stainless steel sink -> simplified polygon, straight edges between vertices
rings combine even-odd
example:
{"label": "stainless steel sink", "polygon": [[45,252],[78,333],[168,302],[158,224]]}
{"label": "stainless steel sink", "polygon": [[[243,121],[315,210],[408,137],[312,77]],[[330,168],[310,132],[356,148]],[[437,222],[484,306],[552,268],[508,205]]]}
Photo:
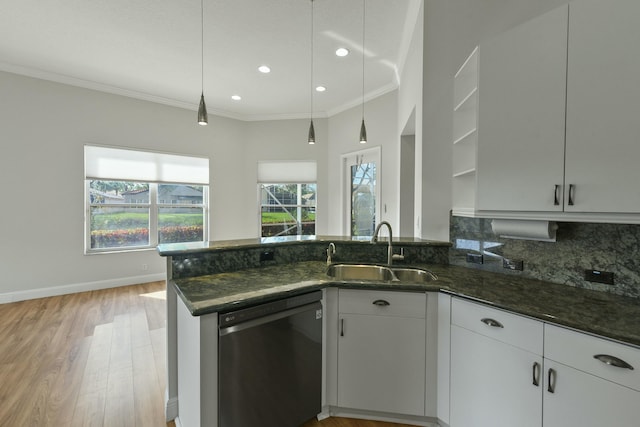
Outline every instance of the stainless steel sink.
{"label": "stainless steel sink", "polygon": [[349,281],[378,281],[389,282],[387,281],[414,283],[422,283],[437,280],[437,276],[433,273],[427,270],[413,267],[398,267],[370,264],[331,264],[327,270],[327,276],[335,279]]}
{"label": "stainless steel sink", "polygon": [[416,268],[408,268],[399,267],[395,268],[392,268],[392,270],[397,279],[402,282],[425,282],[434,281],[438,279],[437,275],[428,270]]}
{"label": "stainless steel sink", "polygon": [[385,266],[361,264],[333,264],[328,267],[327,272],[327,276],[340,280],[353,280],[358,281],[362,280],[373,281],[391,281],[395,279],[391,269]]}

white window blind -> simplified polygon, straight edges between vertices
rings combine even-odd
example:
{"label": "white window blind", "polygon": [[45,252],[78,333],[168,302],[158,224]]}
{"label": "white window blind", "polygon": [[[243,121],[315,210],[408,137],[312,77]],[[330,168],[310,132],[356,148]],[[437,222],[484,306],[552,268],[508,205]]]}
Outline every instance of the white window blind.
{"label": "white window blind", "polygon": [[257,175],[259,183],[315,183],[317,180],[317,166],[315,161],[258,161],[258,171]]}
{"label": "white window blind", "polygon": [[99,146],[85,145],[85,179],[121,181],[132,181],[209,185],[209,159],[207,158],[128,149]]}

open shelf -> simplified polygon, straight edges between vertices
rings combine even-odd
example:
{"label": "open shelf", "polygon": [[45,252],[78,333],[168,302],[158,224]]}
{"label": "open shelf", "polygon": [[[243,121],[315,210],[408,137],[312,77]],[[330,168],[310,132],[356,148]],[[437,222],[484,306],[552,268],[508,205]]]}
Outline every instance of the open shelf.
{"label": "open shelf", "polygon": [[470,130],[461,136],[455,139],[453,143],[454,145],[466,142],[474,143],[476,141],[477,133],[477,128],[474,127],[474,128]]}
{"label": "open shelf", "polygon": [[477,87],[474,87],[470,93],[466,96],[455,106],[454,111],[455,112],[462,110],[466,108],[475,109],[477,99],[476,95],[478,91]]}
{"label": "open shelf", "polygon": [[477,146],[478,138],[477,124],[478,110],[478,48],[476,47],[455,75],[454,83],[453,137],[452,168],[453,184],[452,188],[453,214],[458,215],[472,216],[475,211],[476,187]]}

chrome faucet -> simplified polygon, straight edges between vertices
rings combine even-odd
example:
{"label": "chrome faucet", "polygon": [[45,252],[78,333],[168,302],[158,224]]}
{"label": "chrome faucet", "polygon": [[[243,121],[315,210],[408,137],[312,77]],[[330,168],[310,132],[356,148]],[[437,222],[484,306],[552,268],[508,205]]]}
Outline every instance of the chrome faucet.
{"label": "chrome faucet", "polygon": [[378,237],[380,229],[383,225],[387,225],[389,237],[388,250],[388,255],[387,264],[392,266],[393,257],[393,253],[392,240],[393,238],[391,225],[386,221],[381,221],[376,227],[374,233],[370,242],[374,243],[378,242],[379,237]]}
{"label": "chrome faucet", "polygon": [[334,243],[332,241],[329,245],[328,249],[326,250],[327,254],[327,265],[330,265],[332,262],[332,255],[336,253],[336,248]]}

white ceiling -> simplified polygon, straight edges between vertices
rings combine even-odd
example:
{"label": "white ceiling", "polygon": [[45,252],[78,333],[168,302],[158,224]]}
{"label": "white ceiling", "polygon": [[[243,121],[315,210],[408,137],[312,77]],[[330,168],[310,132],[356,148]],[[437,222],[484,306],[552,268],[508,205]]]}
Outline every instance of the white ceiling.
{"label": "white ceiling", "polygon": [[[0,0],[0,69],[7,71],[196,110],[201,90],[201,0]],[[311,0],[204,0],[204,92],[209,113],[246,120],[308,117],[311,106],[311,30]],[[328,91],[322,93],[314,92],[314,117],[325,117],[359,104],[362,98],[362,0],[314,0],[314,85],[325,85]],[[398,79],[418,13],[421,0],[366,0],[365,55],[365,99],[373,97],[398,87]],[[343,59],[333,54],[338,47],[348,47],[352,53]],[[270,74],[260,74],[256,68],[264,63],[273,68]],[[231,101],[232,94],[242,95],[242,101]]]}

